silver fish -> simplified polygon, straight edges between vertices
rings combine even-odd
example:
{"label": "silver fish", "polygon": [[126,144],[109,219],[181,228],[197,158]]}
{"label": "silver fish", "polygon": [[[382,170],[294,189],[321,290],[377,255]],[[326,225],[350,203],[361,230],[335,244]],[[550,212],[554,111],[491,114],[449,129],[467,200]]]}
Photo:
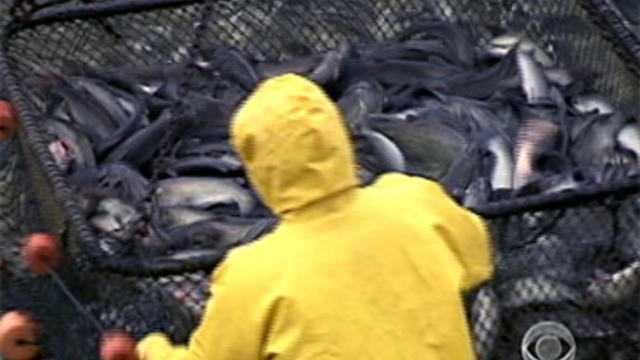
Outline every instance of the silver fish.
{"label": "silver fish", "polygon": [[546,78],[550,83],[558,85],[565,87],[573,83],[575,79],[571,72],[563,68],[550,68],[548,69],[544,69],[544,73]]}
{"label": "silver fish", "polygon": [[167,261],[171,262],[176,261],[180,261],[191,262],[199,260],[220,257],[221,259],[224,255],[224,252],[220,250],[216,249],[192,249],[190,250],[183,250],[172,254],[168,256],[154,258],[154,261],[160,262]]}
{"label": "silver fish", "polygon": [[191,174],[199,172],[209,174],[214,173],[220,173],[225,174],[242,170],[242,163],[234,154],[224,154],[219,156],[194,156],[181,158],[170,164],[166,172],[172,176],[176,176],[178,174]]}
{"label": "silver fish", "polygon": [[49,133],[57,138],[61,142],[56,142],[50,145],[50,150],[56,159],[64,163],[67,157],[75,161],[75,165],[80,168],[92,168],[96,166],[96,159],[91,144],[85,135],[81,132],[77,130],[70,124],[65,122],[52,119],[45,120],[45,126]]}
{"label": "silver fish", "polygon": [[553,66],[554,62],[546,53],[545,51],[525,35],[521,33],[507,33],[496,37],[491,40],[487,52],[492,55],[501,57],[504,56],[511,50],[517,46],[519,50],[531,51],[535,60],[543,66],[548,67]]}
{"label": "silver fish", "polygon": [[464,133],[457,129],[459,121],[443,111],[423,118],[417,118],[405,123],[378,117],[371,117],[367,119],[367,126],[390,138],[398,147],[405,157],[408,171],[425,176],[439,178],[445,175],[450,165],[468,148],[469,142]]}
{"label": "silver fish", "polygon": [[491,188],[491,184],[489,180],[483,177],[479,177],[472,181],[472,182],[466,190],[464,197],[463,205],[468,208],[474,208],[480,205],[484,204],[488,202],[490,198],[492,189]]}
{"label": "silver fish", "polygon": [[74,122],[87,136],[94,144],[98,143],[109,135],[117,126],[110,117],[93,98],[84,96],[83,91],[78,90],[65,78],[55,72],[42,69],[40,73],[46,89],[58,95],[64,99],[67,110]]}
{"label": "silver fish", "polygon": [[375,154],[379,160],[385,171],[400,172],[404,172],[406,167],[404,157],[397,145],[385,136],[376,131],[367,129],[363,129],[362,132],[372,146]]}
{"label": "silver fish", "polygon": [[172,242],[186,245],[190,248],[196,247],[201,248],[207,248],[226,249],[243,244],[255,239],[273,227],[275,223],[275,219],[248,219],[229,217],[224,216],[211,219],[207,219],[179,227],[177,227],[167,230]]}
{"label": "silver fish", "polygon": [[382,108],[384,96],[380,85],[373,81],[359,81],[348,88],[340,98],[337,103],[343,115],[345,122],[349,128],[353,130],[359,128],[369,114],[380,112]]}
{"label": "silver fish", "polygon": [[603,96],[598,94],[591,94],[587,95],[580,95],[575,97],[571,100],[571,104],[575,110],[582,114],[593,113],[591,112],[597,111],[601,115],[607,115],[612,114],[616,111],[614,107],[610,100]]}
{"label": "silver fish", "polygon": [[632,155],[625,154],[617,149],[617,141],[616,137],[628,122],[628,117],[621,113],[613,113],[615,114],[595,118],[581,133],[579,137],[575,140],[571,150],[571,154],[577,165],[587,177],[599,183],[611,181],[613,178],[624,177],[626,173],[632,173],[638,170],[637,164],[633,164],[634,160]]}
{"label": "silver fish", "polygon": [[538,104],[550,98],[550,88],[548,85],[546,78],[542,69],[530,53],[523,51],[519,51],[516,55],[517,62],[523,90],[526,95],[527,99],[530,104]]}
{"label": "silver fish", "polygon": [[552,182],[552,185],[546,188],[542,193],[544,194],[548,194],[567,191],[574,190],[578,189],[580,187],[581,183],[577,181],[573,176],[568,176],[564,174],[554,175],[550,177],[557,176],[557,180]]}
{"label": "silver fish", "polygon": [[91,193],[97,190],[105,197],[113,197],[127,200],[133,203],[138,203],[146,198],[149,193],[149,181],[134,168],[126,164],[118,162],[112,163],[104,163],[100,166],[94,169],[78,171],[68,177],[69,181],[77,186],[81,194],[87,191]]}
{"label": "silver fish", "polygon": [[211,212],[202,210],[178,206],[173,207],[159,208],[161,222],[170,227],[176,227],[188,225],[197,222],[214,218],[215,214]]}
{"label": "silver fish", "polygon": [[141,220],[142,216],[136,209],[120,200],[115,198],[107,198],[100,201],[98,205],[96,214],[90,218],[90,224],[110,236],[120,240],[126,240],[130,238],[135,230],[135,225]]}
{"label": "silver fish", "polygon": [[120,126],[124,125],[127,121],[128,117],[118,98],[111,92],[109,90],[107,85],[96,79],[91,79],[83,77],[72,77],[68,80],[89,93],[97,102],[101,104],[104,109],[115,122]]}
{"label": "silver fish", "polygon": [[508,148],[506,143],[503,138],[499,136],[496,136],[489,140],[487,147],[494,157],[496,162],[491,175],[491,186],[493,190],[504,189],[510,189],[513,184],[513,160],[509,149]]}
{"label": "silver fish", "polygon": [[323,59],[317,67],[309,74],[308,78],[319,84],[323,85],[329,82],[334,81],[339,77],[345,61],[351,49],[349,45],[345,43],[332,50],[328,51]]}
{"label": "silver fish", "polygon": [[636,122],[624,126],[617,135],[617,142],[624,148],[633,151],[640,165],[640,125]]}
{"label": "silver fish", "polygon": [[188,206],[200,208],[206,208],[218,204],[236,204],[242,215],[247,214],[252,211],[255,205],[255,199],[251,196],[249,192],[232,180],[203,177],[180,177],[178,178],[166,179],[158,182],[155,195],[159,206],[163,207],[178,206]]}

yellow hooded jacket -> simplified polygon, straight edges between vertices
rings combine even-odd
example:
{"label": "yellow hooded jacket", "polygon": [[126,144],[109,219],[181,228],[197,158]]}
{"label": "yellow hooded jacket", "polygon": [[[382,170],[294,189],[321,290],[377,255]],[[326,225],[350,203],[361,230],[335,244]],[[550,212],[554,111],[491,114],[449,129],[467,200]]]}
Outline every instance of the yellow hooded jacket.
{"label": "yellow hooded jacket", "polygon": [[235,116],[232,127],[233,143],[244,163],[251,183],[263,200],[282,220],[279,227],[258,241],[233,249],[212,275],[212,295],[200,325],[192,335],[188,346],[173,347],[165,335],[152,333],[138,344],[138,353],[143,360],[248,360],[271,359],[284,360],[375,359],[469,360],[475,358],[460,294],[492,277],[491,252],[488,234],[480,218],[457,205],[436,182],[400,174],[385,174],[374,184],[365,188],[360,187],[356,176],[353,150],[337,107],[315,84],[299,76],[290,74],[268,80],[261,84]]}

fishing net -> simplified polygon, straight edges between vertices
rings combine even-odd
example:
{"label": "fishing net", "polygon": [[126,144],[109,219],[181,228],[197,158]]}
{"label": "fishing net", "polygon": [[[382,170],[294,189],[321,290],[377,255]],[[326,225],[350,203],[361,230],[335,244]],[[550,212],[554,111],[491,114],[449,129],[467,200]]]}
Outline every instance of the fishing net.
{"label": "fishing net", "polygon": [[[516,359],[521,350],[526,333],[541,323],[552,322],[566,326],[573,336],[573,341],[561,340],[563,357],[574,348],[577,359],[634,359],[640,351],[638,344],[640,309],[638,305],[640,293],[638,253],[640,224],[637,220],[640,202],[637,184],[614,191],[586,193],[580,201],[566,197],[549,202],[528,203],[524,211],[507,215],[498,207],[486,211],[495,240],[496,260],[496,277],[471,296],[469,314],[473,320],[480,353],[489,359]],[[536,347],[540,341],[540,336],[535,336],[525,344],[534,358],[545,359],[543,350],[536,354]]]}
{"label": "fishing net", "polygon": [[[43,230],[62,236],[70,260],[60,272],[61,278],[103,327],[125,329],[137,337],[156,329],[170,333],[175,341],[184,342],[198,320],[207,297],[209,273],[220,259],[209,259],[200,263],[176,262],[159,266],[145,262],[104,262],[91,253],[95,237],[72,199],[71,191],[49,154],[37,117],[44,107],[28,99],[29,85],[21,83],[36,63],[61,71],[72,62],[100,68],[129,68],[184,61],[201,44],[228,44],[260,60],[281,60],[332,49],[345,40],[360,42],[387,40],[423,20],[451,20],[460,24],[481,45],[503,30],[524,32],[564,66],[597,73],[594,89],[610,97],[615,104],[638,113],[639,57],[621,29],[604,26],[602,4],[588,1],[440,0],[312,1],[266,1],[112,0],[108,1],[57,1],[55,6],[38,8],[49,1],[18,2],[12,13],[13,22],[3,31],[0,75],[21,117],[20,162],[25,168],[24,176],[12,182],[23,187],[14,191],[6,215],[22,214],[12,224],[1,246],[10,262],[9,271],[2,272],[1,312],[17,308],[30,312],[46,330],[42,340],[45,359],[96,359],[98,333],[51,279],[31,277],[21,266],[18,254],[22,235]],[[575,350],[575,359],[638,359],[640,336],[639,291],[640,229],[637,221],[640,210],[638,183],[631,183],[574,194],[507,201],[476,209],[490,221],[496,247],[496,278],[467,296],[468,310],[480,359],[520,359],[524,350],[534,359],[559,359]],[[567,328],[572,338],[567,337],[560,327]],[[18,206],[27,210],[11,210]]]}
{"label": "fishing net", "polygon": [[204,270],[153,278],[130,278],[104,272],[79,271],[72,262],[65,261],[63,266],[55,271],[67,289],[62,288],[49,276],[42,277],[34,275],[28,270],[21,254],[24,237],[31,233],[49,231],[56,228],[55,224],[47,224],[40,212],[43,208],[37,201],[37,196],[30,189],[34,188],[34,175],[28,176],[27,166],[29,162],[18,141],[0,142],[0,183],[2,191],[0,198],[0,313],[17,310],[27,314],[39,325],[39,345],[42,359],[97,359],[99,341],[101,334],[87,317],[82,314],[64,292],[69,290],[103,329],[122,329],[138,339],[151,331],[160,331],[169,334],[173,341],[186,342],[190,333],[197,324],[209,291],[209,273]]}

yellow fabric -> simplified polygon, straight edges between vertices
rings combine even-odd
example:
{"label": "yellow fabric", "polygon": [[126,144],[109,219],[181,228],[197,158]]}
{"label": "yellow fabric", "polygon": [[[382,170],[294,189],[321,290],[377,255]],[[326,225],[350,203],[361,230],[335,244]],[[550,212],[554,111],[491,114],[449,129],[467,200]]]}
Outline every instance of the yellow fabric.
{"label": "yellow fabric", "polygon": [[341,119],[335,107],[318,87],[298,76],[286,75],[263,83],[237,114],[233,126],[233,141],[247,168],[252,185],[274,211],[283,217],[280,226],[260,240],[233,250],[212,275],[212,295],[200,325],[193,334],[187,347],[173,347],[164,335],[154,334],[141,341],[138,350],[143,360],[274,360],[375,359],[469,360],[475,358],[462,304],[461,292],[476,286],[492,276],[491,253],[488,234],[480,218],[460,207],[434,181],[398,174],[387,174],[367,188],[357,187],[352,151]]}

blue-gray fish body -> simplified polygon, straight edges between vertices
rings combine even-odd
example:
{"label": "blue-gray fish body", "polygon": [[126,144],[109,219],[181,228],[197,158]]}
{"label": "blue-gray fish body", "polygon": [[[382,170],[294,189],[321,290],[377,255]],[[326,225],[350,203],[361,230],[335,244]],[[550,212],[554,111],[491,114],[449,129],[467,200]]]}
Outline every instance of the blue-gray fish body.
{"label": "blue-gray fish body", "polygon": [[500,136],[496,136],[489,140],[486,148],[492,153],[495,159],[495,164],[491,176],[491,185],[494,190],[505,189],[510,189],[513,185],[513,160],[509,149],[504,139]]}
{"label": "blue-gray fish body", "polygon": [[110,87],[106,84],[96,79],[91,79],[84,77],[71,77],[70,81],[86,91],[88,93],[104,108],[111,118],[117,125],[121,126],[125,124],[128,118],[126,112],[121,103],[114,93],[110,91]]}
{"label": "blue-gray fish body", "polygon": [[383,171],[398,172],[404,172],[406,168],[404,157],[397,145],[388,138],[380,133],[369,129],[363,129],[362,131],[363,135],[367,138],[373,149],[374,154],[378,158],[383,169]]}
{"label": "blue-gray fish body", "polygon": [[479,177],[473,180],[465,192],[463,203],[464,206],[468,208],[475,208],[488,202],[491,196],[491,182],[487,178],[483,177]]}
{"label": "blue-gray fish body", "polygon": [[80,131],[76,129],[70,124],[63,121],[59,121],[55,119],[45,119],[45,126],[50,134],[54,136],[59,140],[64,142],[68,148],[70,148],[72,158],[76,169],[92,168],[96,166],[96,159],[91,144],[85,135]]}
{"label": "blue-gray fish body", "polygon": [[615,113],[615,108],[609,99],[601,95],[597,94],[589,94],[585,95],[580,95],[575,97],[571,100],[571,104],[575,110],[582,114],[586,114],[596,112],[601,115],[609,115]]}
{"label": "blue-gray fish body", "polygon": [[97,212],[91,217],[89,221],[91,225],[108,235],[119,240],[127,240],[131,238],[136,228],[137,223],[141,220],[142,216],[135,208],[125,203],[121,200],[116,198],[107,198],[100,201],[97,208]]}
{"label": "blue-gray fish body", "polygon": [[617,141],[616,137],[628,121],[628,117],[621,113],[615,113],[607,116],[600,116],[594,119],[581,133],[574,143],[571,149],[571,154],[577,165],[584,173],[588,178],[600,183],[606,181],[605,170],[613,171],[623,166],[627,166],[630,159],[616,149]]}
{"label": "blue-gray fish body", "polygon": [[621,129],[617,135],[617,141],[620,146],[628,150],[632,151],[635,155],[639,165],[640,165],[640,125],[637,121],[626,125]]}
{"label": "blue-gray fish body", "polygon": [[241,214],[248,214],[254,207],[256,202],[249,192],[232,180],[207,177],[177,177],[179,178],[166,179],[159,181],[156,188],[155,196],[158,205],[162,207],[179,206],[186,206],[198,208],[206,208],[221,204],[236,204]]}
{"label": "blue-gray fish body", "polygon": [[335,49],[328,51],[320,63],[308,76],[311,80],[321,85],[325,85],[330,82],[336,81],[341,74],[342,69],[351,49],[351,47],[347,44],[342,44]]}
{"label": "blue-gray fish body", "polygon": [[535,60],[545,67],[549,67],[553,65],[553,60],[548,56],[544,50],[523,34],[519,33],[506,33],[491,40],[487,52],[494,56],[504,56],[511,50],[516,48],[521,51],[531,51]]}
{"label": "blue-gray fish body", "polygon": [[275,219],[247,219],[227,217],[217,217],[210,219],[206,219],[186,225],[169,229],[168,233],[172,241],[185,244],[189,247],[212,248],[224,250],[237,246],[255,239],[271,229],[275,224]]}
{"label": "blue-gray fish body", "polygon": [[197,156],[192,156],[181,158],[169,164],[166,173],[172,176],[195,174],[201,173],[202,174],[212,175],[219,174],[227,174],[241,171],[243,168],[241,161],[235,156],[231,154],[224,154],[217,156],[209,156],[205,155]]}
{"label": "blue-gray fish body", "polygon": [[122,199],[126,199],[134,203],[137,203],[146,198],[150,191],[150,182],[135,169],[127,164],[119,162],[114,162],[110,163],[103,163],[99,167],[76,172],[69,177],[70,182],[78,186],[82,189],[86,189],[91,191],[98,190],[106,195]]}
{"label": "blue-gray fish body", "polygon": [[531,104],[538,104],[547,101],[550,96],[550,88],[548,84],[542,68],[535,60],[531,53],[523,51],[517,51],[517,62],[523,90],[527,97],[527,101]]}
{"label": "blue-gray fish body", "polygon": [[376,81],[367,81],[363,80],[355,83],[347,88],[344,93],[339,99],[337,103],[342,112],[345,122],[349,128],[353,130],[362,126],[364,121],[369,114],[381,112],[383,103],[383,94],[381,86]]}

